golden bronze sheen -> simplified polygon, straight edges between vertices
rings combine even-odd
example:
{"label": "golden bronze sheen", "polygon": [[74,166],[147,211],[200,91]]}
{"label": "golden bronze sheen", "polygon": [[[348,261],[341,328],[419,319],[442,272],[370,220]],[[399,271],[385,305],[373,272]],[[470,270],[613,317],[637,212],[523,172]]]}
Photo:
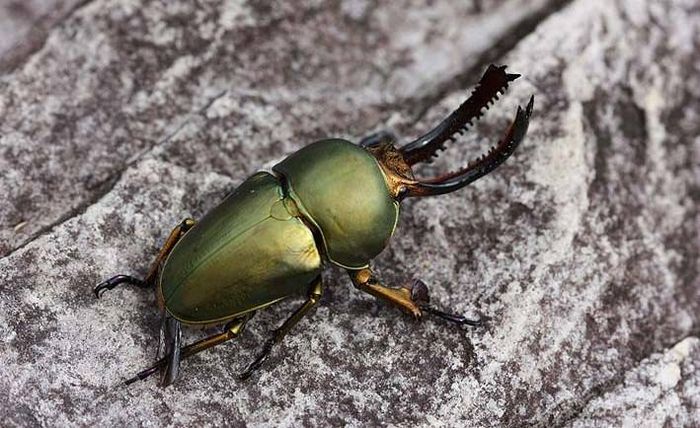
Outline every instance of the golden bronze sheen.
{"label": "golden bronze sheen", "polygon": [[[418,318],[427,313],[461,325],[479,325],[478,321],[442,311],[430,304],[427,286],[420,279],[401,287],[391,287],[381,284],[370,269],[370,263],[387,245],[397,225],[400,202],[407,197],[421,197],[445,194],[461,188],[494,170],[510,156],[525,137],[533,105],[532,97],[525,110],[520,108],[504,136],[486,155],[456,171],[430,179],[416,179],[412,168],[416,163],[428,162],[451,141],[456,140],[518,76],[491,65],[467,101],[430,132],[399,148],[392,133],[382,132],[365,138],[357,145],[341,139],[325,139],[302,148],[273,167],[271,172],[259,172],[250,177],[200,220],[186,219],[171,232],[144,280],[125,275],[117,275],[97,285],[94,290],[97,297],[120,284],[155,287],[161,308],[163,355],[155,364],[124,382],[130,384],[160,371],[162,385],[169,385],[179,376],[180,360],[239,336],[255,312],[290,296],[306,296],[305,302],[276,330],[259,355],[240,377],[247,378],[261,366],[274,347],[320,300],[323,289],[321,274],[324,264],[331,263],[346,269],[355,287],[395,306]],[[185,346],[181,342],[181,324],[194,325],[223,324],[222,332]]]}
{"label": "golden bronze sheen", "polygon": [[321,258],[315,244],[313,234],[300,218],[292,215],[284,203],[285,199],[277,177],[261,171],[249,178],[218,206],[204,216],[175,246],[163,266],[159,284],[167,312],[179,321],[191,324],[208,324],[228,320],[269,305],[291,295],[303,294],[308,288],[309,283],[321,273]]}
{"label": "golden bronze sheen", "polygon": [[290,196],[297,204],[304,217],[317,229],[322,239],[325,252],[329,261],[345,268],[356,269],[366,267],[371,260],[384,249],[394,231],[398,219],[399,203],[391,194],[384,174],[377,160],[368,150],[347,141],[338,139],[329,139],[314,143],[301,149],[273,167],[273,171],[278,173],[287,180]]}

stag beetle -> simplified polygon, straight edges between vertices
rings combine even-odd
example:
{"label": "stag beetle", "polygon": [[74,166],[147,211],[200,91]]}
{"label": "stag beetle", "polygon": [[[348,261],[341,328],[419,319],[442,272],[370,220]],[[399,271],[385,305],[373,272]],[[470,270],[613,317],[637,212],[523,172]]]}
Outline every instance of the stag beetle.
{"label": "stag beetle", "polygon": [[[436,127],[416,140],[397,148],[392,134],[383,131],[367,137],[357,145],[342,139],[325,139],[302,148],[273,167],[271,172],[259,172],[251,176],[198,222],[190,218],[184,220],[170,233],[144,280],[126,275],[118,275],[98,284],[94,289],[96,296],[120,284],[156,288],[162,315],[161,336],[164,347],[163,357],[151,367],[126,380],[127,385],[161,370],[161,384],[169,385],[178,377],[180,360],[238,336],[256,311],[294,295],[305,294],[306,300],[273,334],[257,357],[240,377],[247,378],[263,363],[273,348],[318,302],[323,290],[321,272],[324,264],[329,262],[346,269],[355,287],[419,317],[425,312],[459,324],[478,325],[478,321],[442,311],[430,305],[426,285],[419,280],[406,287],[389,287],[381,283],[370,270],[369,262],[385,248],[397,224],[400,203],[404,198],[440,195],[455,191],[493,171],[511,155],[525,136],[534,103],[533,96],[524,110],[520,108],[504,136],[489,152],[460,170],[426,180],[416,179],[410,167],[420,162],[429,162],[449,139],[453,141],[478,119],[519,74],[507,74],[504,67],[491,65],[467,100]],[[181,324],[194,325],[225,324],[222,332],[185,346],[181,342]]]}

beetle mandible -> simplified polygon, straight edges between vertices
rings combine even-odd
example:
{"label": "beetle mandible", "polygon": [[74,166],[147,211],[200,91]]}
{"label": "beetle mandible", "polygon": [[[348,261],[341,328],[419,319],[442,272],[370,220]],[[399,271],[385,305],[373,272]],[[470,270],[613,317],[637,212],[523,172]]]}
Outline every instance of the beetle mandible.
{"label": "beetle mandible", "polygon": [[[127,275],[116,275],[93,288],[96,296],[121,284],[156,288],[162,315],[161,334],[164,344],[164,357],[124,383],[131,384],[161,370],[161,384],[168,386],[178,377],[181,360],[238,336],[256,311],[291,296],[305,294],[307,299],[272,335],[259,355],[240,377],[247,378],[262,365],[272,349],[319,300],[323,292],[321,272],[325,262],[347,269],[354,286],[419,318],[425,312],[458,324],[479,325],[477,321],[439,310],[430,304],[426,285],[420,279],[406,287],[389,287],[382,284],[371,271],[368,263],[385,248],[397,223],[400,202],[405,198],[439,195],[455,191],[493,171],[513,153],[526,134],[534,102],[533,96],[524,110],[520,108],[504,136],[488,153],[460,170],[426,180],[415,178],[411,166],[428,161],[479,118],[518,75],[506,73],[506,67],[490,65],[469,98],[435,128],[412,142],[397,148],[395,138],[387,131],[371,135],[357,145],[341,139],[324,139],[302,148],[273,167],[271,172],[259,172],[250,177],[200,220],[185,219],[171,232],[143,280]],[[224,324],[223,331],[186,346],[181,343],[181,324]]]}

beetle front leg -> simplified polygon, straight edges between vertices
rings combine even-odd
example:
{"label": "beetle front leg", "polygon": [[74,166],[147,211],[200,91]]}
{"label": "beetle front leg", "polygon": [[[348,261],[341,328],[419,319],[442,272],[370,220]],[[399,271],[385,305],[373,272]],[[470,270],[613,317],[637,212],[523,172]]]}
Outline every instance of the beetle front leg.
{"label": "beetle front leg", "polygon": [[98,299],[104,291],[112,289],[121,284],[129,284],[137,286],[141,288],[148,288],[154,285],[162,262],[165,260],[176,244],[185,233],[194,226],[195,220],[191,218],[186,218],[177,226],[172,230],[151,266],[147,275],[143,280],[127,275],[117,275],[102,282],[95,286],[93,291]]}
{"label": "beetle front leg", "polygon": [[451,322],[463,325],[480,326],[481,320],[473,320],[460,315],[448,313],[438,309],[431,305],[428,290],[426,284],[420,280],[415,280],[410,287],[393,288],[382,285],[376,278],[370,269],[367,268],[358,270],[347,270],[355,286],[359,289],[373,295],[378,298],[389,302],[418,318],[425,312]]}
{"label": "beetle front leg", "polygon": [[412,289],[404,287],[397,288],[393,288],[382,285],[377,279],[369,268],[357,270],[347,270],[355,287],[378,298],[389,302],[419,319],[422,315],[421,309],[413,298]]}

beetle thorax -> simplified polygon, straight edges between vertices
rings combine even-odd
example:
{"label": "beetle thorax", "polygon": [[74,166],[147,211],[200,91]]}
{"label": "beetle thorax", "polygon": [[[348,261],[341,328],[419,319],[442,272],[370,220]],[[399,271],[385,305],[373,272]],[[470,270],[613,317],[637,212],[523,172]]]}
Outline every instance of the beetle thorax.
{"label": "beetle thorax", "polygon": [[367,150],[344,140],[331,139],[317,142],[303,148],[276,165],[273,170],[285,179],[287,191],[309,224],[316,228],[322,239],[323,250],[329,261],[347,268],[362,268],[385,247],[394,230],[398,216],[398,203],[392,194],[387,175],[377,159]]}

